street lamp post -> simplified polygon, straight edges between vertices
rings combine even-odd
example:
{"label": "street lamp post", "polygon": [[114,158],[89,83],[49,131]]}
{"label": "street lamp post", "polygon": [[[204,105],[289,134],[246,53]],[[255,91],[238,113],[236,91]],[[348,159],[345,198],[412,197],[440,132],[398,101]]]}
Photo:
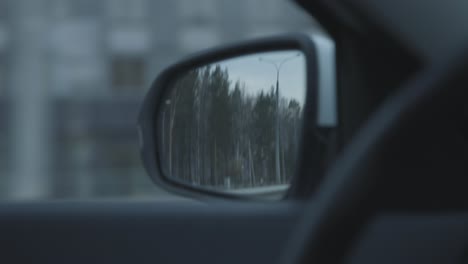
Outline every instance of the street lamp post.
{"label": "street lamp post", "polygon": [[293,59],[298,57],[300,55],[299,53],[293,56],[288,57],[278,61],[274,60],[270,60],[260,57],[258,61],[270,64],[274,66],[276,70],[276,89],[275,93],[276,97],[276,106],[275,135],[275,156],[276,176],[276,180],[279,185],[281,183],[280,152],[280,128],[279,105],[279,75],[281,68],[284,64],[286,62]]}

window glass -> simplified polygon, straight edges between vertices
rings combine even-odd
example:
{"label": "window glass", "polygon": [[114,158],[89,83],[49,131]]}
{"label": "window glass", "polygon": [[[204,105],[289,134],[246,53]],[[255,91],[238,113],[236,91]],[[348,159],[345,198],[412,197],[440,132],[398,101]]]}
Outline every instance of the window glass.
{"label": "window glass", "polygon": [[154,199],[177,200],[177,198],[156,186],[145,173],[140,160],[137,131],[135,126],[141,102],[152,81],[163,68],[190,53],[254,36],[293,31],[317,26],[290,1],[278,0],[45,0],[17,1],[0,0],[0,200],[95,199]]}

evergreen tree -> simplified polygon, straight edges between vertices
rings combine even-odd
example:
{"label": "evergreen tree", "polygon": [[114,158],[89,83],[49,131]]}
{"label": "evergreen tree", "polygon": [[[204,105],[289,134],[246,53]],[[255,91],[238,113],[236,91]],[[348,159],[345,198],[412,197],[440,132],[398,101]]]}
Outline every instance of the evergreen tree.
{"label": "evergreen tree", "polygon": [[[163,112],[163,136],[162,148],[164,161],[172,177],[187,183],[220,188],[237,188],[277,184],[275,176],[275,148],[276,98],[274,86],[267,92],[262,90],[256,94],[248,94],[244,83],[239,80],[233,83],[230,79],[229,72],[218,65],[192,70],[178,79],[166,100],[168,104]],[[281,170],[284,177],[281,182],[288,182],[294,172],[298,146],[297,142],[299,135],[302,110],[299,102],[291,99],[281,98],[279,112],[279,118],[281,126],[280,144]]]}

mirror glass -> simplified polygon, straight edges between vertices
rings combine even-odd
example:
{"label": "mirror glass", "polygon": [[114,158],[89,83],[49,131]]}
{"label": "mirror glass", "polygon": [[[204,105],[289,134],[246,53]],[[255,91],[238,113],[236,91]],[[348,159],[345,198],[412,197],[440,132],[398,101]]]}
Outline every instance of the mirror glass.
{"label": "mirror glass", "polygon": [[251,54],[221,61],[193,69],[179,76],[169,88],[159,113],[158,126],[158,144],[161,162],[166,178],[195,187],[239,195],[246,195],[266,199],[279,199],[287,192],[291,179],[295,173],[306,88],[306,67],[305,58],[301,51],[289,50]]}

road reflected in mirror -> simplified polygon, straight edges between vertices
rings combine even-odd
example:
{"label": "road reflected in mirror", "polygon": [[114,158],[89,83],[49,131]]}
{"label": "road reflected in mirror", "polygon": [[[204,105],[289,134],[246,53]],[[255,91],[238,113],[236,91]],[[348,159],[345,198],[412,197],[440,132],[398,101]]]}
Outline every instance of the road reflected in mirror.
{"label": "road reflected in mirror", "polygon": [[301,51],[290,50],[252,54],[235,58],[192,69],[179,77],[173,84],[165,99],[158,121],[159,126],[158,145],[165,176],[170,180],[194,187],[239,195],[257,197],[261,199],[280,199],[287,191],[292,178],[295,173],[306,88],[305,59]]}

